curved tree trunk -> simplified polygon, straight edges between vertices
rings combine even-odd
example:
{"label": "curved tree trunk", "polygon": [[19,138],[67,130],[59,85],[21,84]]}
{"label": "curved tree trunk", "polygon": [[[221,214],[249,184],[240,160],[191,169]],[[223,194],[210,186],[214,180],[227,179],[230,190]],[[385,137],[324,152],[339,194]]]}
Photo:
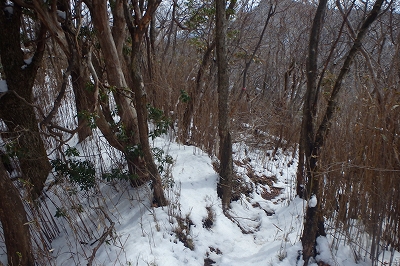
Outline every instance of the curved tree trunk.
{"label": "curved tree trunk", "polygon": [[132,21],[126,1],[124,4],[124,10],[125,16],[132,41],[132,48],[130,66],[130,71],[132,82],[132,90],[134,94],[137,113],[140,142],[144,161],[153,186],[153,202],[159,206],[165,206],[167,203],[163,190],[161,177],[154,160],[149,143],[148,128],[147,97],[140,67],[140,63],[142,58],[141,46],[146,32],[156,10],[161,1],[149,1],[144,17],[142,17],[141,12],[137,6],[134,8],[136,16],[142,18]]}
{"label": "curved tree trunk", "polygon": [[85,140],[88,137],[92,135],[92,130],[89,124],[88,117],[86,117],[94,112],[94,105],[95,101],[93,98],[94,92],[87,88],[87,83],[90,82],[89,75],[88,71],[86,66],[84,66],[82,61],[79,61],[73,64],[75,65],[72,67],[71,74],[73,90],[75,95],[75,102],[77,111],[78,125],[78,141],[81,142]]}
{"label": "curved tree trunk", "polygon": [[14,186],[3,165],[0,162],[0,220],[3,230],[7,252],[8,265],[22,265],[27,266],[34,265],[34,257],[32,252],[32,248],[29,227],[24,207],[18,191]]}
{"label": "curved tree trunk", "polygon": [[[71,6],[69,0],[59,0],[57,9],[66,13],[65,19],[62,22],[62,28],[65,35],[65,39],[68,44],[68,50],[64,52],[68,58],[71,70],[71,82],[75,97],[75,105],[77,110],[78,130],[78,141],[81,142],[93,134],[89,119],[92,119],[95,108],[96,98],[95,100],[96,94],[93,87],[87,86],[91,82],[89,70],[86,59],[89,52],[88,41],[83,38],[78,38],[80,28],[75,28],[72,17]],[[82,3],[80,3],[76,11],[79,15]],[[78,23],[82,18],[79,17]]]}
{"label": "curved tree trunk", "polygon": [[[113,95],[117,106],[120,119],[121,129],[110,128],[110,122],[107,123],[103,120],[96,121],[96,124],[110,143],[112,145],[124,153],[127,160],[128,168],[131,173],[138,175],[138,182],[134,183],[139,185],[149,180],[147,171],[143,161],[137,156],[132,154],[132,149],[136,146],[140,144],[140,139],[138,125],[138,117],[131,98],[128,88],[129,77],[126,77],[123,55],[122,50],[125,35],[123,31],[126,24],[121,13],[123,7],[121,1],[116,1],[116,5],[113,7],[114,21],[113,31],[111,31],[107,12],[107,2],[102,0],[95,0],[91,1],[87,0],[85,2],[88,6],[92,16],[93,24],[99,37],[99,41],[104,58],[104,62],[107,70],[108,83],[114,88]],[[124,136],[124,139],[117,138],[115,133],[119,133],[120,136]],[[101,120],[104,116],[100,113],[99,116]],[[98,108],[98,112],[102,111]]]}
{"label": "curved tree trunk", "polygon": [[137,131],[137,115],[132,103],[131,100],[125,97],[126,90],[128,86],[124,73],[123,68],[122,58],[120,58],[120,54],[117,49],[116,43],[114,41],[109,23],[107,11],[107,2],[102,0],[94,0],[93,5],[89,5],[94,26],[96,28],[107,71],[107,75],[109,84],[115,87],[116,93],[113,94],[118,107],[118,114],[120,115],[121,121],[125,128],[125,131],[128,135],[128,139],[127,143],[136,144],[140,141],[137,134],[133,134]]}
{"label": "curved tree trunk", "polygon": [[153,157],[151,151],[149,142],[148,125],[147,102],[147,98],[142,77],[140,70],[140,60],[141,54],[140,49],[135,49],[135,51],[132,51],[131,68],[132,77],[133,83],[133,89],[135,96],[135,100],[138,117],[139,132],[140,138],[140,142],[143,154],[143,157],[151,179],[153,187],[153,194],[154,202],[159,206],[165,206],[167,202],[165,198],[162,186],[162,181]]}

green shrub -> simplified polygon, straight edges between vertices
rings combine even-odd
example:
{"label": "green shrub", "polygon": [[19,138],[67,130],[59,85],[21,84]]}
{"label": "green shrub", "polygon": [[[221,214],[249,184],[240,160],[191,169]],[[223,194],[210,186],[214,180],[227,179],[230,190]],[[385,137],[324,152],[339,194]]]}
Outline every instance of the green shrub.
{"label": "green shrub", "polygon": [[[95,168],[93,163],[89,161],[82,161],[72,158],[70,158],[64,161],[60,159],[51,160],[51,164],[58,176],[67,177],[71,183],[79,185],[80,189],[86,191],[94,187],[95,183]],[[70,148],[64,153],[68,156],[78,156],[79,152],[74,148]]]}
{"label": "green shrub", "polygon": [[110,173],[104,173],[102,176],[102,178],[106,180],[108,182],[110,182],[114,180],[134,180],[138,178],[138,176],[133,174],[131,174],[127,171],[119,169],[120,168],[114,168],[116,169],[112,169]]}
{"label": "green shrub", "polygon": [[160,174],[163,174],[165,171],[166,167],[173,164],[174,162],[173,158],[171,155],[167,154],[164,156],[165,151],[160,148],[154,147],[156,148],[152,148],[152,151],[154,158],[158,165],[158,170]]}
{"label": "green shrub", "polygon": [[165,116],[163,111],[150,105],[147,105],[148,113],[148,118],[154,125],[154,130],[151,132],[149,132],[149,136],[154,140],[155,138],[167,133],[169,128],[170,128],[171,123],[170,119],[166,116]]}
{"label": "green shrub", "polygon": [[180,92],[180,98],[179,96],[180,101],[182,101],[184,103],[188,103],[191,99],[191,98],[187,92],[185,90],[181,89]]}

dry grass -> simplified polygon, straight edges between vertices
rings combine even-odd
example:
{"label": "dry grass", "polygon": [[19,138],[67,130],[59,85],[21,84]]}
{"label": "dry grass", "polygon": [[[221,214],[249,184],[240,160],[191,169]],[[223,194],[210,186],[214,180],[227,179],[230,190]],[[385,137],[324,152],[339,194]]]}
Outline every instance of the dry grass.
{"label": "dry grass", "polygon": [[[323,170],[320,174],[325,176],[326,183],[324,187],[324,206],[327,217],[334,228],[338,231],[338,241],[346,239],[353,245],[356,252],[360,257],[367,250],[369,257],[376,262],[383,246],[400,247],[400,233],[397,229],[400,225],[399,215],[400,211],[400,181],[398,177],[400,172],[400,162],[398,156],[398,151],[400,147],[400,114],[396,107],[400,98],[398,90],[381,91],[381,99],[372,96],[366,91],[362,91],[357,100],[347,102],[343,107],[332,128],[331,136],[328,140],[322,156]],[[369,233],[370,243],[365,239],[365,232]]]}

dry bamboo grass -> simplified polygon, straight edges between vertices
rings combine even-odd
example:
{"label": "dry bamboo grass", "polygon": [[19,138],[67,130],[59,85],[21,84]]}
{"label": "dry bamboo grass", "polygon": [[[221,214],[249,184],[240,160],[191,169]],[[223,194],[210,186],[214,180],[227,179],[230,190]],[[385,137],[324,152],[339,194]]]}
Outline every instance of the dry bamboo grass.
{"label": "dry bamboo grass", "polygon": [[[151,92],[154,97],[151,102],[154,106],[163,110],[165,114],[170,116],[178,140],[183,143],[196,146],[211,154],[215,153],[217,141],[217,97],[215,75],[215,67],[214,63],[211,64],[209,72],[206,77],[202,78],[200,87],[196,87],[196,77],[199,66],[199,60],[201,60],[201,54],[197,53],[195,49],[182,40],[179,45],[180,49],[179,57],[176,53],[174,58],[167,57],[164,62],[157,62],[152,80],[147,81]],[[183,101],[181,97],[181,91],[186,92],[191,99],[187,102]],[[185,112],[188,112],[189,108],[193,108],[189,120],[185,122]]]}
{"label": "dry bamboo grass", "polygon": [[[400,246],[400,223],[399,219],[400,203],[400,164],[398,154],[400,146],[400,114],[397,109],[400,98],[398,87],[391,90],[380,90],[380,101],[377,94],[373,95],[366,90],[362,90],[356,99],[345,103],[332,128],[332,137],[328,140],[327,145],[323,152],[321,163],[324,170],[320,173],[325,176],[324,199],[324,208],[331,225],[345,241],[353,242],[361,257],[364,252],[377,264],[379,257],[387,246],[398,250]],[[352,98],[347,95],[342,98],[344,102],[346,97]]]}
{"label": "dry bamboo grass", "polygon": [[[206,75],[201,81],[201,91],[196,92],[195,74],[200,66],[191,58],[185,54],[193,48],[182,45],[182,55],[174,58],[169,66],[157,65],[153,79],[147,81],[154,99],[152,103],[166,113],[171,115],[175,132],[179,141],[185,144],[195,145],[212,155],[216,154],[218,149],[217,118],[217,96],[215,74],[215,62],[208,66]],[[268,143],[265,149],[270,150],[272,145],[276,150],[279,148],[295,150],[296,144],[299,137],[300,114],[299,110],[301,103],[297,96],[285,93],[274,94],[270,95],[258,94],[254,91],[236,101],[237,91],[232,90],[231,99],[231,109],[232,133],[235,141],[241,141],[243,135],[252,136],[251,146]],[[189,104],[193,104],[193,110],[190,120],[189,131],[184,130],[184,118]],[[181,89],[189,94],[191,103],[180,101]],[[293,89],[293,93],[298,93],[302,86],[298,81],[294,81],[300,88]],[[266,141],[264,133],[274,137],[272,141]],[[291,87],[296,85],[290,83]]]}

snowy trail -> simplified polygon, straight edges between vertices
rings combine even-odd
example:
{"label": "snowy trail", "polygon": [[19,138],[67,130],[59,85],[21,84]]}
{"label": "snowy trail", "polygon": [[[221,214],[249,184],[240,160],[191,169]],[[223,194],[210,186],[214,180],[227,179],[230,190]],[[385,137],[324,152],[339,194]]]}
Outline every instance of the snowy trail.
{"label": "snowy trail", "polygon": [[[87,225],[93,232],[92,242],[111,224],[106,220],[96,220],[95,212],[97,204],[104,204],[104,208],[115,224],[114,231],[98,249],[94,258],[93,265],[154,265],[166,266],[187,265],[212,265],[229,266],[276,265],[285,266],[302,265],[302,261],[298,261],[301,248],[300,236],[302,231],[304,201],[293,197],[296,164],[290,156],[278,155],[278,160],[262,159],[262,154],[255,152],[245,156],[240,145],[235,145],[235,160],[245,163],[235,166],[238,173],[243,176],[245,182],[250,182],[250,178],[246,175],[251,168],[252,178],[271,177],[269,185],[258,183],[253,185],[254,192],[232,203],[232,208],[229,213],[233,220],[229,219],[224,215],[216,192],[217,176],[212,166],[212,160],[197,148],[170,143],[163,139],[157,138],[154,145],[162,149],[174,158],[174,164],[172,169],[173,185],[166,190],[171,204],[163,208],[152,208],[148,197],[149,187],[145,186],[138,189],[131,188],[127,183],[119,183],[112,186],[102,184],[101,191],[96,197],[81,201],[85,213],[82,220],[77,220],[78,224]],[[64,228],[61,234],[52,244],[54,265],[86,265],[96,244],[80,244],[76,238],[77,234],[64,218],[57,218],[60,228]],[[340,246],[333,259],[328,244],[321,240],[321,256],[332,265],[354,266],[371,264],[367,261],[356,264],[349,247]],[[263,192],[278,189],[281,193],[269,200],[262,197]],[[204,227],[204,222],[211,211],[212,224]],[[5,254],[0,254],[1,261],[5,264],[6,258]],[[178,237],[177,230],[184,236],[184,241]],[[243,229],[251,233],[242,234]],[[51,211],[55,212],[55,206]]]}

